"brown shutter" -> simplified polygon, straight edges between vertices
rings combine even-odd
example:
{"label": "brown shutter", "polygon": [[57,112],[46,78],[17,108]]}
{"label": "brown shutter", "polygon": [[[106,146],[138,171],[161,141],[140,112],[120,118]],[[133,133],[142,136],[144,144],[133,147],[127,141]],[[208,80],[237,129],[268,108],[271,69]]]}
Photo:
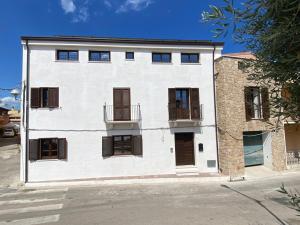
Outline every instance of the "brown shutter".
{"label": "brown shutter", "polygon": [[59,107],[59,88],[49,88],[48,91],[49,96],[48,99],[48,104],[50,108],[55,108]]}
{"label": "brown shutter", "polygon": [[261,91],[262,106],[263,118],[265,119],[269,119],[270,117],[270,110],[269,95],[268,88],[262,88]]}
{"label": "brown shutter", "polygon": [[41,107],[40,94],[40,88],[31,88],[31,108],[37,108]]}
{"label": "brown shutter", "polygon": [[251,87],[245,87],[244,91],[245,101],[245,105],[246,119],[247,121],[250,120],[254,117],[254,109],[252,101],[251,92]]}
{"label": "brown shutter", "polygon": [[58,159],[67,159],[67,142],[66,138],[59,138],[58,141]]}
{"label": "brown shutter", "polygon": [[113,155],[113,140],[111,136],[103,136],[102,139],[102,156],[105,157],[109,157]]}
{"label": "brown shutter", "polygon": [[139,156],[143,155],[143,148],[142,139],[142,135],[137,135],[139,136],[135,136],[131,137],[133,138],[133,155],[139,155]]}
{"label": "brown shutter", "polygon": [[131,112],[130,93],[130,89],[113,89],[113,93],[114,109],[114,120],[117,121],[129,121],[131,118]]}
{"label": "brown shutter", "polygon": [[191,88],[190,90],[191,94],[190,92],[191,111],[191,119],[201,120],[200,119],[200,110],[199,93],[199,88]]}
{"label": "brown shutter", "polygon": [[169,101],[168,106],[169,104],[169,120],[176,120],[176,89],[174,88],[169,88],[168,91],[168,95]]}
{"label": "brown shutter", "polygon": [[40,159],[40,144],[39,139],[30,139],[29,142],[29,160],[36,160]]}
{"label": "brown shutter", "polygon": [[123,120],[129,120],[127,121],[131,120],[131,111],[130,94],[130,89],[125,89],[121,90],[123,91],[123,100],[122,98],[123,106]]}

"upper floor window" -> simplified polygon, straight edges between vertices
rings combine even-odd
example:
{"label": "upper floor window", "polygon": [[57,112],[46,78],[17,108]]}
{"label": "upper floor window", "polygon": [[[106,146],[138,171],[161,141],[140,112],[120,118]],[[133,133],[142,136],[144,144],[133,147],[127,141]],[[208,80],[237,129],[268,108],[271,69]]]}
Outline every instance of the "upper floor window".
{"label": "upper floor window", "polygon": [[89,51],[89,61],[110,61],[110,51]]}
{"label": "upper floor window", "polygon": [[199,54],[197,53],[181,53],[181,63],[199,63]]}
{"label": "upper floor window", "polygon": [[156,62],[169,63],[171,62],[171,53],[152,53],[152,62]]}
{"label": "upper floor window", "polygon": [[126,56],[126,60],[134,60],[134,52],[126,52],[125,55]]}
{"label": "upper floor window", "polygon": [[55,108],[59,107],[59,88],[52,88],[44,87],[42,88],[31,88],[31,108]]}
{"label": "upper floor window", "polygon": [[56,57],[57,60],[65,60],[74,61],[78,61],[78,50],[57,50]]}
{"label": "upper floor window", "polygon": [[170,121],[177,120],[200,120],[201,118],[201,109],[199,99],[199,89],[197,88],[169,88],[169,119]]}
{"label": "upper floor window", "polygon": [[269,100],[268,88],[250,87],[245,87],[245,104],[246,118],[247,120],[256,119],[267,119],[270,117]]}

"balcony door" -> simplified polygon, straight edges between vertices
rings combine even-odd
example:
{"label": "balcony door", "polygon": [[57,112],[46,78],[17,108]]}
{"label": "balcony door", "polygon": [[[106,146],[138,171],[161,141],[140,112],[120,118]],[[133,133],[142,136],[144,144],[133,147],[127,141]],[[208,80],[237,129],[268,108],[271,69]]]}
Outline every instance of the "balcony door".
{"label": "balcony door", "polygon": [[189,89],[176,89],[176,111],[177,119],[190,119],[190,114],[189,97]]}
{"label": "balcony door", "polygon": [[114,88],[113,91],[114,117],[114,121],[130,121],[131,119],[131,112],[130,93],[130,89],[128,88]]}

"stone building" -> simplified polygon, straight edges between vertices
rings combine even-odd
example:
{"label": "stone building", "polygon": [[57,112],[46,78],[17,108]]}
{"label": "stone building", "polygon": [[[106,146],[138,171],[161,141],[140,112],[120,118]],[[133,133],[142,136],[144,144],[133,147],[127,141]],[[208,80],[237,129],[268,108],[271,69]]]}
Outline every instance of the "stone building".
{"label": "stone building", "polygon": [[299,142],[300,133],[297,124],[282,124],[276,132],[273,125],[274,119],[270,118],[269,99],[268,89],[261,87],[257,87],[255,83],[247,79],[247,74],[242,71],[241,67],[243,59],[254,59],[254,56],[246,52],[241,53],[226,54],[216,60],[215,68],[216,78],[216,90],[217,102],[216,100],[219,145],[219,154],[220,172],[233,177],[244,176],[246,166],[262,165],[276,171],[281,171],[287,168],[288,164],[299,164],[300,140]]}

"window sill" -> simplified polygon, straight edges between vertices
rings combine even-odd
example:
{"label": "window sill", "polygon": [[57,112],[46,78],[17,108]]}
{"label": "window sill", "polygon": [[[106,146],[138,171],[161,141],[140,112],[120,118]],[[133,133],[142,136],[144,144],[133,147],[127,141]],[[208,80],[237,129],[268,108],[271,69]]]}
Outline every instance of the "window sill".
{"label": "window sill", "polygon": [[56,159],[45,159],[31,160],[28,161],[32,162],[47,162],[62,161],[68,161],[65,159],[58,159],[54,158]]}
{"label": "window sill", "polygon": [[199,62],[197,63],[181,63],[181,65],[201,65],[201,63]]}
{"label": "window sill", "polygon": [[38,107],[36,108],[30,107],[30,109],[35,110],[49,110],[49,111],[61,109],[61,107],[50,107],[52,108],[48,107]]}
{"label": "window sill", "polygon": [[78,63],[81,61],[77,60],[56,60],[53,62],[57,62],[68,63]]}
{"label": "window sill", "polygon": [[110,61],[88,61],[88,63],[108,63],[108,64],[112,62]]}
{"label": "window sill", "polygon": [[152,64],[159,65],[164,65],[164,64],[168,65],[172,65],[174,63],[170,62],[152,62]]}
{"label": "window sill", "polygon": [[125,59],[125,61],[131,61],[131,62],[136,60],[134,59]]}

